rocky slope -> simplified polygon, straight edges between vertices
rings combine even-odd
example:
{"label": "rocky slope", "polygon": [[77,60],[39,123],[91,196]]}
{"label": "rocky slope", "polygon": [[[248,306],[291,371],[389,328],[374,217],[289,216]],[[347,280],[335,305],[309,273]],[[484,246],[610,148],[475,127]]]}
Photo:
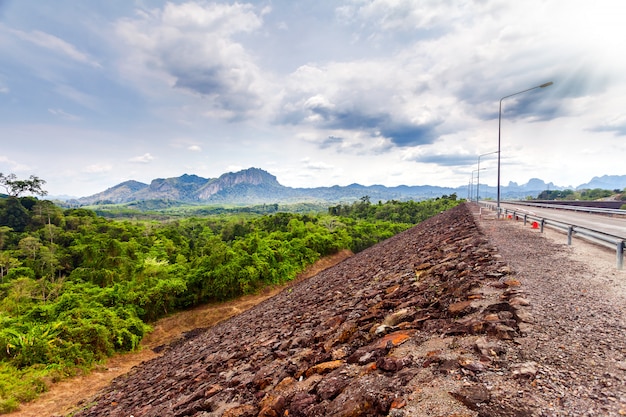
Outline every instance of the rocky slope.
{"label": "rocky slope", "polygon": [[516,378],[528,378],[533,372],[532,365],[509,362],[506,353],[515,348],[512,340],[523,332],[528,315],[514,279],[480,231],[468,207],[462,205],[425,222],[288,289],[250,310],[210,329],[190,332],[182,342],[166,347],[164,355],[138,367],[128,375],[118,379],[107,389],[85,405],[75,416],[302,416],[515,415],[520,406],[499,400],[499,391],[491,389],[489,380],[505,373]]}

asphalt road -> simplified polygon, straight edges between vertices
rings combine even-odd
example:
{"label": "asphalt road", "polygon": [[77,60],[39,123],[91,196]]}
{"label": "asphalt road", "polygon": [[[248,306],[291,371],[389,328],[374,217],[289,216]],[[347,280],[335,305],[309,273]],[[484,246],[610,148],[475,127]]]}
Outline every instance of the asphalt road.
{"label": "asphalt road", "polygon": [[510,210],[514,210],[522,214],[525,213],[552,220],[568,224],[580,226],[590,229],[599,231],[626,239],[626,217],[613,217],[605,215],[593,213],[585,213],[565,210],[535,207],[515,204],[516,203],[501,202],[501,207]]}

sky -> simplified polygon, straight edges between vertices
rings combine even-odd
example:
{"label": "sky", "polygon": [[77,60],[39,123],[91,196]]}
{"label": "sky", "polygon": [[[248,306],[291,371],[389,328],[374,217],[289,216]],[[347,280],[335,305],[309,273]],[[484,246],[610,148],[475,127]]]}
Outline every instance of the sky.
{"label": "sky", "polygon": [[[480,164],[480,184],[497,185],[499,137],[501,182],[524,184],[534,177],[559,186],[577,186],[601,175],[626,175],[626,56],[623,45],[626,35],[626,3],[621,0],[323,0],[206,1],[114,0],[0,0],[0,172],[24,178],[34,175],[46,181],[44,188],[52,196],[89,196],[128,180],[150,183],[153,179],[193,174],[210,179],[255,166],[272,173],[282,185],[303,188],[355,184],[464,186],[477,179]],[[550,81],[550,87],[533,88]]]}

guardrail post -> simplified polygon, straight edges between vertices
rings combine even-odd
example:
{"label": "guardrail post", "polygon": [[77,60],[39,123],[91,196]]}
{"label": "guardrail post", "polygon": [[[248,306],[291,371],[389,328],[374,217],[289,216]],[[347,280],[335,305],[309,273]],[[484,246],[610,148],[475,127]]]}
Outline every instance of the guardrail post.
{"label": "guardrail post", "polygon": [[523,223],[525,227],[527,223],[527,214],[524,214],[524,218]]}
{"label": "guardrail post", "polygon": [[571,246],[572,242],[573,231],[574,229],[572,225],[568,226],[568,242],[567,244]]}
{"label": "guardrail post", "polygon": [[623,259],[625,242],[623,240],[619,242],[618,241],[616,250],[617,264],[617,269],[622,271],[623,267]]}
{"label": "guardrail post", "polygon": [[544,229],[545,219],[541,219],[540,224],[540,232],[543,233]]}

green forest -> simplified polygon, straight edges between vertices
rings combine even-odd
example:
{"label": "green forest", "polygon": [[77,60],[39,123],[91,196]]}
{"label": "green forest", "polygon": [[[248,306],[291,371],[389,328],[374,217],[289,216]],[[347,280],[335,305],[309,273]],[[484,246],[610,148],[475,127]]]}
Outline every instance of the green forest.
{"label": "green forest", "polygon": [[220,301],[255,292],[264,287],[288,282],[321,257],[346,249],[358,252],[458,204],[456,195],[419,202],[391,202],[372,204],[367,196],[356,202],[330,207],[326,212],[257,214],[245,213],[151,219],[106,218],[84,208],[64,209],[47,200],[20,196],[16,193],[0,197],[0,413],[10,412],[47,389],[47,384],[88,370],[99,362],[115,353],[135,350],[154,321],[169,314],[204,303]]}
{"label": "green forest", "polygon": [[560,190],[547,190],[543,191],[537,196],[536,200],[578,200],[593,201],[609,197],[615,197],[621,200],[626,200],[626,190],[618,190],[620,189],[610,190],[597,188],[595,189],[586,189],[574,191],[570,189]]}

